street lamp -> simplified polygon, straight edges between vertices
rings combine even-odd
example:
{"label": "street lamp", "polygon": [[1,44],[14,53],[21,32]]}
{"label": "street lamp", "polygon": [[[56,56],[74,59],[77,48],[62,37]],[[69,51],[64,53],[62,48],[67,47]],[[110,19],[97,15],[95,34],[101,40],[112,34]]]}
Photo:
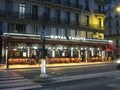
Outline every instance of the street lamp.
{"label": "street lamp", "polygon": [[[120,17],[120,4],[116,6],[115,11],[118,21],[119,21]],[[115,53],[116,57],[120,56],[118,54],[118,53]],[[119,45],[116,44],[117,49]]]}
{"label": "street lamp", "polygon": [[42,47],[42,58],[41,69],[41,73],[40,77],[45,78],[49,76],[46,74],[46,62],[45,55],[46,57],[45,48],[45,28],[47,24],[47,14],[45,13],[43,13],[42,18],[42,29],[41,33],[40,37],[41,35]]}
{"label": "street lamp", "polygon": [[8,37],[7,38],[8,47],[6,47],[6,68],[9,69],[9,62],[10,54],[9,56],[10,52],[10,49],[11,39],[12,38]]}
{"label": "street lamp", "polygon": [[[42,16],[42,29],[41,33],[40,38],[42,42],[42,57],[41,68],[41,72],[40,76],[39,76],[33,80],[36,82],[44,83],[48,83],[53,81],[53,79],[47,75],[46,70],[46,58],[45,60],[46,55],[45,42],[46,41],[45,38],[45,28],[47,27],[48,19],[48,15],[45,13],[43,13]],[[44,1],[44,0],[42,0],[41,3],[42,5]]]}
{"label": "street lamp", "polygon": [[115,10],[116,12],[120,12],[120,6],[117,6]]}

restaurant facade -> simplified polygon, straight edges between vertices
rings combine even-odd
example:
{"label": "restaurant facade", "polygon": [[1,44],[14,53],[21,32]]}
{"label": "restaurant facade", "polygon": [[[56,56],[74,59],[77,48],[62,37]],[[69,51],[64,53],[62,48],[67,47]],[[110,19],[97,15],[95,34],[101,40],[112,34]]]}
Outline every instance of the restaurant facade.
{"label": "restaurant facade", "polygon": [[[113,56],[116,49],[113,45],[111,40],[105,40],[91,39],[79,38],[69,37],[69,40],[65,37],[49,36],[44,37],[46,38],[45,44],[46,58],[48,64],[55,63],[72,63],[89,62],[94,62],[98,61],[102,62],[107,61],[112,61]],[[42,55],[42,42],[39,35],[34,35],[32,38],[34,37],[34,39],[31,39],[31,36],[26,34],[26,36],[24,33],[24,37],[20,34],[9,33],[5,33],[6,38],[4,42],[5,50],[5,59],[7,56],[9,63],[9,64],[13,65],[14,64],[34,64],[41,63]],[[7,35],[8,36],[10,37],[8,39]],[[18,36],[16,35],[19,35],[19,39]],[[16,37],[17,36],[17,39]],[[6,53],[7,52],[9,53]]]}
{"label": "restaurant facade", "polygon": [[[42,3],[38,0],[33,0],[29,1],[23,0],[22,1],[16,0],[0,0],[0,28],[2,32],[1,35],[2,42],[1,45],[2,50],[1,51],[1,57],[2,57],[1,61],[2,63],[9,62],[9,64],[34,64],[39,63],[41,62],[42,54],[42,40],[41,36],[45,36],[45,50],[47,63],[76,63],[83,62],[104,61],[109,60],[109,56],[112,56],[114,53],[116,48],[112,45],[112,41],[108,40],[104,40],[104,35],[105,31],[104,24],[105,15],[102,13],[104,4],[102,0],[46,0]],[[47,14],[45,31],[42,27],[43,23],[43,13]],[[15,8],[12,7],[14,6]]]}

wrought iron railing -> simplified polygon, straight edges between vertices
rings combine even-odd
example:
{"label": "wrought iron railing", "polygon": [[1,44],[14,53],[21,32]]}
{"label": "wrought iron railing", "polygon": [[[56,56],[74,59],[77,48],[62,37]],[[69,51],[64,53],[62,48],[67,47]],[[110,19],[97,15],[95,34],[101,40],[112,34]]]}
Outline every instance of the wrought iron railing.
{"label": "wrought iron railing", "polygon": [[[96,24],[91,24],[83,23],[79,23],[79,21],[77,20],[72,20],[65,18],[66,19],[62,19],[58,17],[48,17],[48,21],[47,19],[48,23],[59,24],[65,24],[73,26],[73,25],[77,27],[84,27],[96,29],[100,29],[104,30],[106,29],[102,26],[100,26]],[[5,10],[0,10],[0,15],[1,17],[10,18],[15,18],[25,20],[26,20],[41,21],[42,19],[42,15],[37,15],[37,16],[33,14],[29,13],[23,14],[19,14],[19,12],[13,12],[15,11],[9,12]]]}
{"label": "wrought iron railing", "polygon": [[42,18],[42,16],[40,15],[36,15],[36,16],[33,14],[29,13],[21,14],[18,12],[12,11],[0,10],[0,16],[9,18],[13,18],[22,19],[26,19],[37,20],[41,20]]}
{"label": "wrought iron railing", "polygon": [[120,33],[116,34],[108,35],[105,35],[106,39],[108,37],[116,37],[120,36]]}
{"label": "wrought iron railing", "polygon": [[100,13],[104,14],[104,11],[103,10],[95,9],[94,12],[96,13]]}

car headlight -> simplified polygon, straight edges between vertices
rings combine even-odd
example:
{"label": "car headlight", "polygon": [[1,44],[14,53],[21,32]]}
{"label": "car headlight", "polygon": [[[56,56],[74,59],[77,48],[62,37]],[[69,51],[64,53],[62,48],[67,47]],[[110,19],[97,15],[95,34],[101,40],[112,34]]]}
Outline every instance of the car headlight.
{"label": "car headlight", "polygon": [[118,61],[116,62],[120,64],[120,60],[116,60]]}

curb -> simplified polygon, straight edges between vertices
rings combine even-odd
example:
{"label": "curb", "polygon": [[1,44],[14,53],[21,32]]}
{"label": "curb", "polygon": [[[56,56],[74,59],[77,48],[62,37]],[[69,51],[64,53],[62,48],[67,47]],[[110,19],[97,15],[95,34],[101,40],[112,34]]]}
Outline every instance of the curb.
{"label": "curb", "polygon": [[[67,63],[59,64],[46,64],[46,68],[50,68],[59,67],[67,67],[76,66],[80,66],[93,65],[107,64],[112,64],[116,62],[93,62],[89,63],[85,62],[86,63],[73,63],[65,64]],[[14,65],[9,67],[11,68],[7,69],[6,69],[6,65],[5,64],[1,64],[3,65],[0,65],[0,67],[3,67],[0,69],[8,70],[19,69],[30,69],[39,68],[42,66],[38,64],[36,65]]]}

